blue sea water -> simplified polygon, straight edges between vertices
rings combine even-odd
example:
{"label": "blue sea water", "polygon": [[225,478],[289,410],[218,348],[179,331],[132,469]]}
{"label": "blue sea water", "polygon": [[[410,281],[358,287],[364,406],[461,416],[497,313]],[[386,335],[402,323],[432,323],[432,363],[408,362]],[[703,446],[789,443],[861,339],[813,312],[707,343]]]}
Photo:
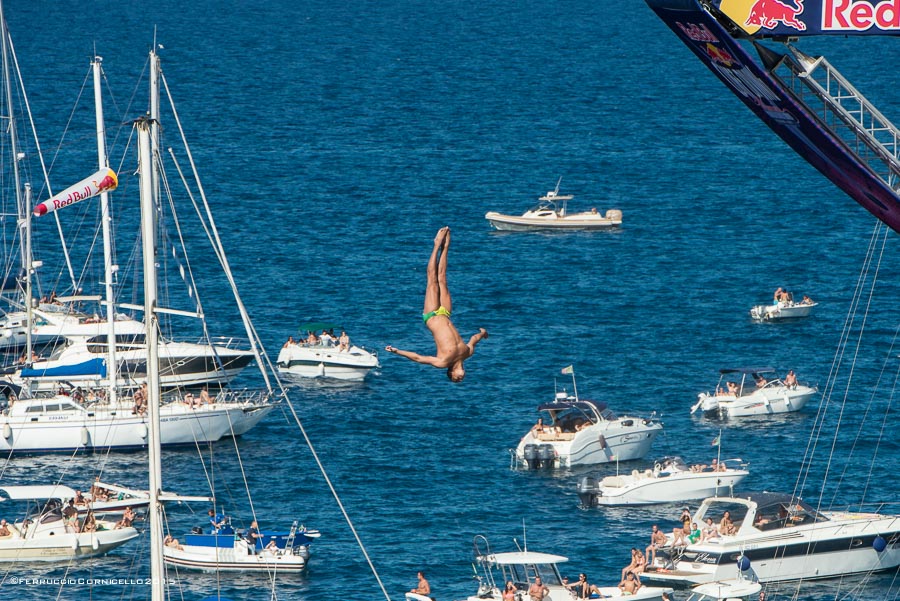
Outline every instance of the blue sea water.
{"label": "blue sea water", "polygon": [[[357,343],[431,351],[432,343],[420,320],[425,264],[437,228],[451,225],[450,281],[456,323],[464,335],[486,326],[491,335],[469,362],[465,383],[454,386],[443,373],[382,353],[383,369],[360,386],[305,383],[290,391],[300,419],[392,599],[414,587],[416,570],[426,571],[438,601],[461,599],[475,591],[470,568],[472,536],[485,533],[498,552],[522,545],[571,557],[566,573],[586,571],[594,582],[614,582],[632,547],[645,545],[651,523],[674,524],[677,506],[579,511],[575,485],[587,472],[614,473],[616,466],[541,474],[510,471],[509,451],[536,417],[535,407],[568,381],[558,371],[573,364],[581,395],[606,401],[616,410],[660,414],[666,428],[652,454],[681,454],[689,461],[708,460],[720,425],[688,414],[697,393],[714,388],[719,367],[768,363],[825,388],[876,221],[787,148],[711,75],[642,2],[322,2],[40,2],[3,3],[40,135],[50,150],[71,126],[53,166],[59,189],[96,164],[90,107],[71,113],[94,51],[102,55],[113,98],[107,100],[108,123],[125,123],[147,108],[133,87],[155,38],[244,300],[271,354],[306,319],[343,323]],[[263,528],[296,520],[323,531],[306,575],[278,578],[278,598],[314,601],[341,596],[378,599],[382,594],[296,425],[279,411],[236,442],[226,441],[201,450],[164,451],[165,487],[187,494],[207,494],[210,480],[226,510],[246,524],[251,516],[242,473]],[[898,365],[894,340],[900,264],[895,236],[889,234],[862,342],[848,346],[823,440],[842,422],[839,436],[819,444],[834,454],[823,490],[807,483],[806,497],[839,507],[898,500],[896,418],[889,391]],[[798,415],[724,424],[722,455],[750,461],[745,490],[793,490],[818,409],[820,399]],[[585,235],[492,233],[482,215],[488,210],[520,213],[559,179],[578,207],[619,208],[625,215],[621,231]],[[897,39],[804,39],[807,53],[823,53],[891,118],[900,121]],[[142,485],[144,454],[16,458],[3,465],[4,483],[30,483],[59,477],[76,486],[102,469],[105,479]],[[141,578],[148,576],[146,536],[106,557],[70,566],[12,566],[8,577]],[[242,328],[212,257],[193,262],[213,333],[239,336]],[[269,597],[264,576],[168,574],[187,600],[220,592],[232,598]],[[2,598],[146,598],[146,586],[10,585],[0,587]],[[778,285],[821,302],[813,317],[793,323],[753,324],[746,310],[767,300]],[[119,262],[133,261],[134,206],[120,206]],[[204,523],[205,505],[169,509],[174,533]],[[837,598],[860,580],[804,586],[800,600]],[[871,579],[862,598],[897,599],[896,573]],[[828,456],[819,452],[812,473],[823,480]],[[77,229],[75,246],[89,244],[94,233]],[[770,591],[789,599],[793,584]]]}

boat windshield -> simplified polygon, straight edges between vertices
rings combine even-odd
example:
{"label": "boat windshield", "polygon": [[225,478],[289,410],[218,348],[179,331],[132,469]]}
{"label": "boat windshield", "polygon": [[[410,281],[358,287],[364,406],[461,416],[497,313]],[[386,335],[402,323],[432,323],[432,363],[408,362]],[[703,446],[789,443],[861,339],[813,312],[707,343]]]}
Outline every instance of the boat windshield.
{"label": "boat windshield", "polygon": [[514,564],[502,566],[503,575],[505,581],[512,581],[518,585],[522,585],[526,587],[533,581],[535,577],[541,577],[543,585],[552,586],[562,586],[562,580],[555,564]]}

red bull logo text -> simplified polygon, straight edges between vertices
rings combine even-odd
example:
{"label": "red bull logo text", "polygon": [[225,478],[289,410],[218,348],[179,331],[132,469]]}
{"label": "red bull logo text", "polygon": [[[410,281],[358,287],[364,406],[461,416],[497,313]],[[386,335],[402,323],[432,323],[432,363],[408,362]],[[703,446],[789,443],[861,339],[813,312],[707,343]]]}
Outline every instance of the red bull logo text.
{"label": "red bull logo text", "polygon": [[705,24],[699,24],[689,23],[685,25],[680,22],[676,22],[677,25],[681,30],[690,40],[698,42],[717,42],[719,41],[711,31],[707,28]]}
{"label": "red bull logo text", "polygon": [[887,0],[877,3],[873,3],[866,0],[825,0],[823,4],[822,29],[832,31],[867,31],[873,27],[886,31],[900,31],[900,0]]}
{"label": "red bull logo text", "polygon": [[756,26],[767,29],[772,29],[780,24],[786,26],[792,27],[800,31],[806,30],[806,25],[796,18],[803,12],[803,0],[793,0],[797,4],[796,8],[779,0],[757,0],[752,6],[748,18],[743,25]]}

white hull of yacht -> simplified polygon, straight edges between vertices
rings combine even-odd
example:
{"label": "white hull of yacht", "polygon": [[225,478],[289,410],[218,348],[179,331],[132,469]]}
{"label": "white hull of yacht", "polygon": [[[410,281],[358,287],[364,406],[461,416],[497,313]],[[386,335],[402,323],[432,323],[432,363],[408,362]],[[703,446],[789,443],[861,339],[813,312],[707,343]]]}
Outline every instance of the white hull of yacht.
{"label": "white hull of yacht", "polygon": [[[787,495],[775,493],[760,493],[739,497],[715,497],[706,499],[693,517],[697,523],[703,523],[704,517],[721,518],[725,509],[735,514],[735,533],[688,545],[675,555],[666,567],[651,566],[640,576],[642,580],[669,584],[680,583],[685,585],[732,579],[739,577],[738,557],[745,561],[744,574],[763,583],[828,578],[895,569],[900,565],[900,516],[871,513],[817,512],[810,506]],[[671,534],[667,546],[656,555],[673,552]]]}
{"label": "white hull of yacht", "polygon": [[[0,451],[19,453],[90,451],[112,449],[138,449],[147,447],[149,419],[147,415],[134,415],[131,404],[100,405],[84,408],[64,398],[20,400],[16,403],[44,403],[44,411],[0,416]],[[274,407],[270,404],[215,403],[192,408],[182,403],[174,402],[160,407],[160,443],[165,446],[213,442],[228,436],[243,434],[257,423]]]}
{"label": "white hull of yacht", "polygon": [[[634,470],[629,474],[605,477],[595,486],[591,487],[583,482],[579,489],[579,497],[584,493],[583,504],[587,506],[618,506],[654,504],[676,502],[705,498],[719,494],[732,494],[734,487],[744,480],[749,473],[745,470],[728,469],[724,471],[714,472],[675,472],[667,475],[649,470],[642,472]],[[585,498],[591,498],[589,503],[584,502]]]}
{"label": "white hull of yacht", "polygon": [[521,216],[507,215],[495,212],[486,213],[485,218],[490,222],[491,226],[500,231],[538,231],[603,230],[622,226],[622,216],[621,211],[611,210],[604,215],[587,212],[562,215],[550,211],[547,215],[529,212]]}
{"label": "white hull of yacht", "polygon": [[42,532],[40,536],[32,537],[26,534],[25,538],[20,537],[18,527],[7,537],[0,537],[0,563],[48,561],[67,561],[73,559],[103,555],[139,536],[135,528],[112,529],[78,534],[66,532],[60,521],[59,526],[60,532]]}
{"label": "white hull of yacht", "polygon": [[706,393],[700,394],[698,400],[705,415],[713,417],[745,417],[778,414],[800,411],[817,392],[817,388],[801,385],[790,387],[777,385],[764,387],[746,395],[736,396],[732,394],[716,395]]}
{"label": "white hull of yacht", "polygon": [[750,315],[754,320],[761,321],[771,321],[798,318],[807,317],[811,311],[819,303],[790,303],[788,304],[780,303],[769,305],[759,305],[755,306],[750,309]]}
{"label": "white hull of yacht", "polygon": [[374,369],[380,367],[377,355],[357,346],[351,346],[348,351],[340,351],[338,347],[317,345],[311,346],[296,344],[292,344],[281,349],[278,356],[277,365],[279,372],[293,376],[308,378],[331,378],[343,380],[363,380]]}
{"label": "white hull of yacht", "polygon": [[643,458],[649,453],[654,440],[663,429],[661,424],[636,418],[621,418],[615,421],[597,423],[574,433],[559,433],[537,434],[530,432],[523,437],[515,451],[517,462],[521,467],[529,464],[525,446],[534,445],[539,453],[549,446],[552,450],[554,464],[543,467],[564,468],[585,465],[594,465],[620,461],[629,461]]}
{"label": "white hull of yacht", "polygon": [[[198,388],[205,385],[224,387],[247,367],[254,357],[252,351],[201,344],[166,341],[160,344],[160,378],[163,389],[180,388]],[[49,360],[35,362],[30,368],[19,370],[14,380],[34,392],[55,392],[63,381],[70,387],[94,388],[108,387],[110,383],[106,375],[106,353],[105,344],[92,352],[87,344],[76,343],[62,350]],[[135,388],[146,381],[146,347],[117,350],[118,378],[118,387]]]}
{"label": "white hull of yacht", "polygon": [[234,547],[230,548],[184,545],[179,549],[172,547],[164,547],[164,559],[167,564],[179,567],[214,572],[228,571],[241,572],[264,572],[272,574],[288,572],[302,572],[307,568],[308,551],[296,553],[261,551],[255,554],[249,553],[247,544],[243,541],[236,541]]}

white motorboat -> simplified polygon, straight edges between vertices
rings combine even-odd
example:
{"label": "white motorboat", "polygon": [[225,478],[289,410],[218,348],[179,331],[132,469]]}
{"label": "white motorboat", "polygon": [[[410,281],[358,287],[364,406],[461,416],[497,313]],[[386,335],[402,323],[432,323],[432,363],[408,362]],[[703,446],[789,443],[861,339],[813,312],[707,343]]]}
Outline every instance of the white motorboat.
{"label": "white motorboat", "polygon": [[[776,376],[776,370],[770,367],[746,367],[720,369],[720,379],[715,392],[706,392],[698,394],[698,400],[691,410],[692,414],[701,408],[706,416],[723,418],[768,415],[800,411],[818,391],[817,387],[812,387],[796,382],[787,382]],[[733,376],[739,377],[740,382],[734,382],[729,379]]]}
{"label": "white motorboat", "polygon": [[[7,453],[33,453],[139,449],[147,446],[149,416],[136,410],[134,400],[122,397],[116,402],[96,402],[88,405],[79,403],[64,394],[45,398],[23,398],[13,401],[9,407],[0,413],[0,451]],[[164,446],[187,445],[216,441],[224,437],[241,435],[254,426],[276,406],[265,393],[246,393],[224,392],[212,398],[210,403],[186,403],[182,400],[171,400],[160,407],[160,442]]]}
{"label": "white motorboat", "polygon": [[[314,342],[289,340],[281,349],[276,362],[279,372],[287,375],[308,378],[330,378],[344,380],[363,380],[373,370],[380,367],[377,353],[348,342],[342,346],[339,341],[324,337]],[[300,329],[312,332],[329,329],[329,324],[303,324]]]}
{"label": "white motorboat", "polygon": [[[486,538],[479,534],[474,540],[476,569],[476,574],[479,584],[476,594],[468,597],[466,601],[503,601],[503,589],[506,582],[512,582],[516,589],[516,601],[529,601],[528,589],[534,582],[535,578],[539,577],[550,593],[543,598],[548,601],[572,601],[574,592],[565,586],[557,565],[569,561],[566,556],[524,550],[504,553],[492,553]],[[674,592],[672,588],[664,587],[641,586],[635,593],[626,595],[616,586],[602,586],[594,585],[591,590],[599,597],[624,597],[635,600],[663,600],[663,594],[670,595]],[[432,601],[427,597],[407,592],[407,601]]]}
{"label": "white motorboat", "polygon": [[669,547],[657,553],[658,558],[668,554],[669,560],[662,565],[649,566],[641,576],[641,580],[681,585],[698,584],[737,578],[740,572],[762,583],[826,578],[896,569],[900,564],[900,515],[835,511],[818,511],[808,504],[790,495],[775,493],[756,493],[743,497],[714,497],[704,500],[694,517],[695,523],[702,524],[707,516],[718,524],[727,510],[734,525],[734,534],[721,534],[715,538],[672,549],[669,534]]}
{"label": "white motorboat", "polygon": [[9,534],[0,537],[0,562],[53,561],[64,561],[102,555],[139,536],[138,532],[132,527],[116,528],[115,522],[96,519],[96,530],[84,531],[76,525],[67,525],[62,512],[63,501],[74,497],[74,491],[68,487],[55,485],[33,486],[0,486],[0,494],[4,495],[3,501],[27,501],[27,507],[22,519],[8,525]]}
{"label": "white motorboat", "polygon": [[649,452],[653,442],[664,427],[653,417],[619,416],[607,407],[606,403],[582,399],[562,391],[557,393],[553,402],[540,405],[537,409],[549,416],[547,423],[536,426],[523,436],[518,445],[511,453],[514,467],[533,469],[566,468],[581,465],[591,465],[644,458]]}
{"label": "white motorboat", "polygon": [[655,462],[653,469],[633,470],[627,474],[606,476],[599,481],[593,476],[584,476],[578,486],[578,494],[583,507],[602,506],[640,505],[686,501],[724,494],[731,495],[734,489],[749,473],[741,464],[741,459],[716,460],[714,466],[688,466],[681,457],[665,457]]}
{"label": "white motorboat", "polygon": [[260,531],[260,537],[255,542],[249,539],[246,531],[236,531],[230,526],[209,533],[195,532],[185,535],[183,542],[169,544],[164,547],[164,559],[167,564],[185,568],[212,571],[265,572],[270,573],[301,572],[307,568],[310,543],[321,535],[319,531],[306,529],[295,521],[289,532],[274,532]]}
{"label": "white motorboat", "polygon": [[712,582],[693,587],[686,601],[758,601],[758,595],[762,588],[761,584],[742,578]]}
{"label": "white motorboat", "polygon": [[759,305],[753,306],[750,310],[750,315],[754,320],[761,321],[771,321],[807,317],[811,310],[819,304],[811,301],[807,302],[780,301],[770,305]]}
{"label": "white motorboat", "polygon": [[565,230],[597,230],[608,229],[620,226],[622,222],[622,211],[615,209],[608,210],[603,215],[596,209],[584,212],[572,213],[568,212],[567,202],[573,199],[573,195],[559,195],[560,178],[555,189],[547,192],[545,196],[540,196],[538,205],[519,216],[507,215],[496,212],[487,212],[485,217],[495,229],[503,231]]}

